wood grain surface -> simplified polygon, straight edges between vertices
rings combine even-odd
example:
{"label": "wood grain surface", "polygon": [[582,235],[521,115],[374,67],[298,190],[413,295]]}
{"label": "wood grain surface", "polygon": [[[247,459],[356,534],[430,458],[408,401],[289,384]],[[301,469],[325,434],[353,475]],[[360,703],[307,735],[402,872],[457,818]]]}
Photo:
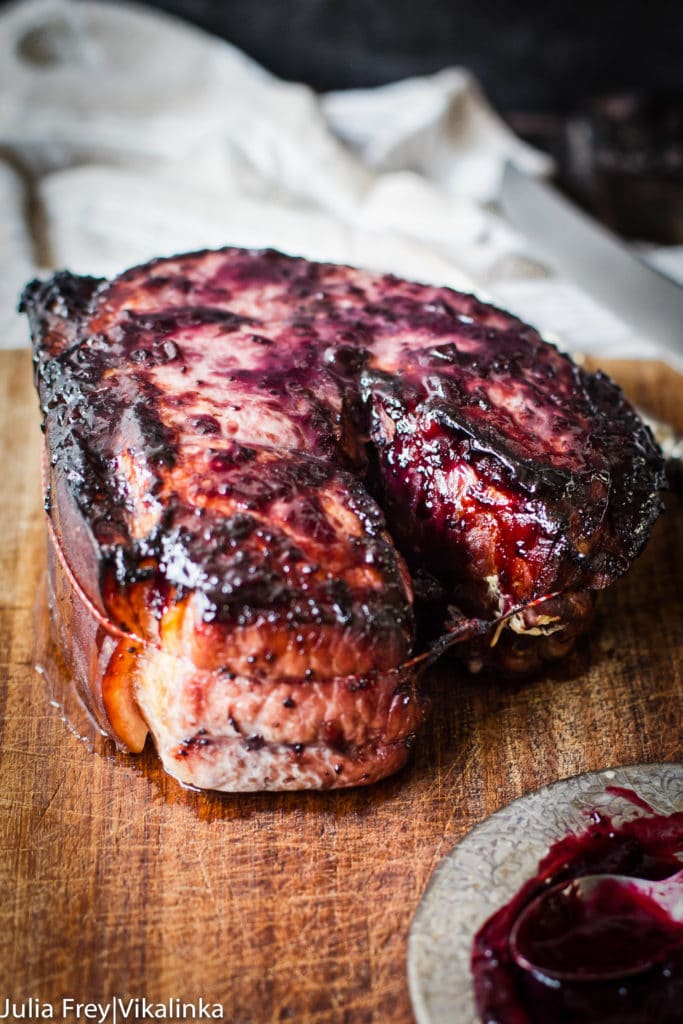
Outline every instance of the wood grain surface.
{"label": "wood grain surface", "polygon": [[[548,675],[523,684],[464,677],[445,663],[428,681],[435,707],[408,768],[396,778],[368,789],[344,792],[231,796],[185,791],[162,773],[151,751],[136,757],[94,755],[66,728],[33,667],[35,593],[44,572],[38,417],[27,352],[9,352],[0,357],[1,516],[0,687],[0,1001],[38,999],[58,1005],[64,995],[102,1002],[116,995],[219,1002],[232,1022],[411,1022],[405,963],[408,928],[426,882],[442,855],[476,823],[512,799],[532,789],[579,772],[635,762],[683,760],[683,505],[672,493],[649,546],[627,577],[601,598],[598,626],[574,657]],[[682,379],[659,364],[613,364],[612,370],[636,401],[683,429]]]}

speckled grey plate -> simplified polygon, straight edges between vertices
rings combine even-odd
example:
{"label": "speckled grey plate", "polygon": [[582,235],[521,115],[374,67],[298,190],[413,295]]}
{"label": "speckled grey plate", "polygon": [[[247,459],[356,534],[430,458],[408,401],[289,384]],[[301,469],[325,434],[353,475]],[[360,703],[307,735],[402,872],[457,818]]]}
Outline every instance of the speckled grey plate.
{"label": "speckled grey plate", "polygon": [[477,930],[495,910],[509,901],[527,878],[534,876],[538,864],[552,843],[571,832],[582,832],[589,826],[591,809],[604,810],[617,825],[646,813],[625,799],[605,791],[608,786],[632,789],[659,813],[668,814],[683,810],[683,764],[635,765],[590,773],[561,781],[520,798],[492,815],[464,838],[438,866],[419,905],[411,927],[408,948],[408,974],[411,997],[418,1024],[480,1024],[475,1009],[469,964],[472,939]]}

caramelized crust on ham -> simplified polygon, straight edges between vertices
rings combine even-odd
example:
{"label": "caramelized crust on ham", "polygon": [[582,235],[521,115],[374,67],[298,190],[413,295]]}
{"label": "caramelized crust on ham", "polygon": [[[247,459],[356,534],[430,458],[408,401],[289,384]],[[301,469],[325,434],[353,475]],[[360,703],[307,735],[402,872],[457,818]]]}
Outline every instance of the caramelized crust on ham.
{"label": "caramelized crust on ham", "polygon": [[[454,291],[263,251],[228,249],[152,261],[109,282],[62,273],[26,289],[46,435],[46,503],[50,519],[52,592],[62,647],[97,722],[125,748],[140,749],[149,728],[168,771],[189,784],[225,790],[339,786],[371,781],[400,768],[422,716],[414,659],[430,638],[440,645],[450,630],[467,639],[455,649],[473,669],[495,665],[516,671],[563,653],[590,620],[591,594],[623,573],[644,544],[658,509],[663,464],[649,432],[607,377],[586,374],[514,317]],[[415,638],[413,578],[421,627]]]}

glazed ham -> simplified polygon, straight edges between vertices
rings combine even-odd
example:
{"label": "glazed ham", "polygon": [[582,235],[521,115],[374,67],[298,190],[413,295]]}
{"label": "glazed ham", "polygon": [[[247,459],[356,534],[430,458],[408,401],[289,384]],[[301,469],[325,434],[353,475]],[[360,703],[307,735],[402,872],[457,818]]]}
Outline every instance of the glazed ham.
{"label": "glazed ham", "polygon": [[447,645],[472,669],[521,670],[564,652],[590,620],[593,593],[622,574],[643,546],[661,505],[662,461],[649,432],[609,378],[584,373],[527,325],[469,295],[266,251],[227,249],[153,261],[110,282],[63,273],[28,286],[23,301],[31,321],[45,431],[50,586],[54,627],[66,661],[96,722],[124,749],[141,750],[150,731],[167,771],[189,785],[225,790],[347,786],[379,779],[402,766],[424,712],[416,681],[420,664]]}

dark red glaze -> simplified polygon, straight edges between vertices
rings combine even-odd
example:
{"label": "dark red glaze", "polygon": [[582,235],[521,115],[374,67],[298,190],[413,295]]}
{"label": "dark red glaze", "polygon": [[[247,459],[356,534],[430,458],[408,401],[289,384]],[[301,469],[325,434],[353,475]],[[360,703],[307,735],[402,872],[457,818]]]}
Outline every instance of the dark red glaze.
{"label": "dark red glaze", "polygon": [[[641,817],[616,828],[607,816],[595,813],[593,823],[583,834],[571,835],[555,843],[539,866],[537,875],[528,881],[510,902],[488,920],[475,937],[472,956],[473,977],[478,1013],[489,1024],[680,1024],[683,1001],[683,927],[643,896],[628,901],[620,890],[606,888],[591,915],[582,915],[570,898],[551,902],[546,914],[530,921],[527,934],[520,941],[552,970],[590,971],[625,966],[624,977],[606,981],[588,980],[574,981],[537,978],[514,963],[509,946],[510,931],[522,911],[545,889],[590,874],[610,873],[645,879],[665,879],[680,871],[683,851],[683,814]],[[647,954],[658,960],[655,965],[641,972],[630,974],[626,965]]]}
{"label": "dark red glaze", "polygon": [[[519,965],[545,977],[551,987],[554,979],[562,982],[610,980],[641,972],[660,962],[667,954],[683,947],[683,923],[672,918],[665,906],[624,879],[606,875],[593,882],[589,891],[583,891],[577,879],[556,887],[533,902],[518,919],[511,940],[511,947]],[[683,891],[683,885],[680,878],[671,882],[671,891]]]}
{"label": "dark red glaze", "polygon": [[[650,487],[657,457],[620,392],[604,375],[588,376],[546,344],[530,328],[511,324],[483,329],[451,326],[455,341],[405,352],[397,362],[400,373],[365,371],[362,388],[371,409],[371,435],[379,453],[385,512],[408,558],[448,580],[465,611],[478,615],[504,611],[553,591],[603,587],[623,571],[641,545],[645,518],[649,521],[658,501]],[[485,584],[493,576],[495,589]]]}

